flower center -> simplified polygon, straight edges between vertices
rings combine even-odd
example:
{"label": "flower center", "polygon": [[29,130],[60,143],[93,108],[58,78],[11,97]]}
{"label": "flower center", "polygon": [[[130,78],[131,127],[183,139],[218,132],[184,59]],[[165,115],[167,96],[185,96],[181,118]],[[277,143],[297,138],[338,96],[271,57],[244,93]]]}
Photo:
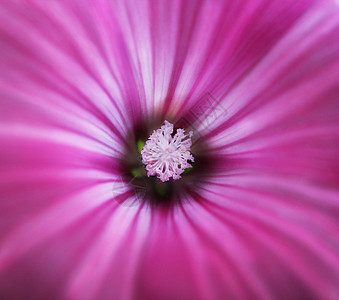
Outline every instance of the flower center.
{"label": "flower center", "polygon": [[142,157],[142,161],[146,166],[147,175],[152,176],[156,175],[162,182],[169,181],[170,177],[175,180],[179,179],[186,168],[192,167],[188,162],[188,160],[194,162],[194,158],[190,152],[190,148],[192,143],[191,140],[193,133],[191,130],[187,135],[184,129],[178,129],[174,136],[172,136],[173,132],[173,124],[165,120],[164,124],[161,128],[154,131],[146,142],[141,152]]}

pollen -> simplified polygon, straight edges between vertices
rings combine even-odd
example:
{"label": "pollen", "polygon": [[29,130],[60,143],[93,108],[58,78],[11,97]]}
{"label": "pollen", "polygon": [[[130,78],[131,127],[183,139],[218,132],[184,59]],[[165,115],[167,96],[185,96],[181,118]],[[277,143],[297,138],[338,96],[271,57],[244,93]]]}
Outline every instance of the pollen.
{"label": "pollen", "polygon": [[146,142],[141,152],[142,157],[142,161],[146,166],[147,176],[157,176],[162,182],[169,181],[171,177],[175,180],[180,179],[182,174],[186,168],[193,167],[187,162],[189,161],[194,162],[194,158],[190,152],[190,148],[192,144],[191,138],[193,134],[191,130],[187,135],[184,129],[178,129],[173,137],[173,124],[165,120],[161,128],[153,131],[153,132]]}

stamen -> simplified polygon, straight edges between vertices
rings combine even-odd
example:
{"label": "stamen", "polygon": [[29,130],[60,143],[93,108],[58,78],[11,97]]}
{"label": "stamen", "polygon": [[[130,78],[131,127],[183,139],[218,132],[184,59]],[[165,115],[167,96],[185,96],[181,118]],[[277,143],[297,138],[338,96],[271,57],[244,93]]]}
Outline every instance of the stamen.
{"label": "stamen", "polygon": [[184,129],[178,129],[176,134],[172,137],[173,129],[173,124],[165,120],[164,125],[162,125],[160,129],[154,130],[152,134],[146,142],[141,152],[142,157],[142,161],[146,166],[147,175],[152,176],[156,175],[163,182],[168,181],[171,177],[175,180],[179,179],[186,168],[192,167],[187,161],[189,160],[194,162],[194,158],[190,152],[190,148],[192,143],[191,140],[193,133],[191,130],[187,135]]}

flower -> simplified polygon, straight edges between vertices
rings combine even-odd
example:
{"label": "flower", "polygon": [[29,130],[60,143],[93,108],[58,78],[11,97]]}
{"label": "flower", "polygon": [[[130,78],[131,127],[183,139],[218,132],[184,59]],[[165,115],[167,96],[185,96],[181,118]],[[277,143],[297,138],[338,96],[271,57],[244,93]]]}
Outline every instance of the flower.
{"label": "flower", "polygon": [[[0,299],[142,300],[277,299],[339,299],[339,161],[339,10],[337,1],[324,0],[210,1],[55,0],[44,1],[4,0],[0,5],[0,251]],[[180,174],[181,179],[162,182],[154,175],[148,178],[141,152],[153,130],[158,130],[166,120],[172,124],[174,134],[181,128],[192,133],[192,168]]]}

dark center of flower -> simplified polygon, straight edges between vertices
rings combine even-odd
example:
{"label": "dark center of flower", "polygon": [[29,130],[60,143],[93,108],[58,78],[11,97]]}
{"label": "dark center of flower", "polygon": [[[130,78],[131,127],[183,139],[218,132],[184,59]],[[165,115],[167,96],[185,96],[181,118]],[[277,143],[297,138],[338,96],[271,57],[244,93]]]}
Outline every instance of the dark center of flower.
{"label": "dark center of flower", "polygon": [[[130,206],[145,202],[157,206],[162,205],[169,206],[180,203],[185,198],[185,194],[189,194],[197,191],[202,185],[202,181],[208,174],[211,163],[211,158],[206,154],[208,152],[201,141],[195,142],[192,147],[192,137],[194,133],[178,126],[174,125],[167,121],[160,127],[161,123],[158,120],[153,122],[147,121],[141,122],[135,126],[127,139],[127,144],[125,153],[121,160],[121,164],[120,172],[123,183],[128,188],[128,194],[123,197],[117,197],[122,205]],[[124,201],[127,199],[134,199],[131,201]]]}

